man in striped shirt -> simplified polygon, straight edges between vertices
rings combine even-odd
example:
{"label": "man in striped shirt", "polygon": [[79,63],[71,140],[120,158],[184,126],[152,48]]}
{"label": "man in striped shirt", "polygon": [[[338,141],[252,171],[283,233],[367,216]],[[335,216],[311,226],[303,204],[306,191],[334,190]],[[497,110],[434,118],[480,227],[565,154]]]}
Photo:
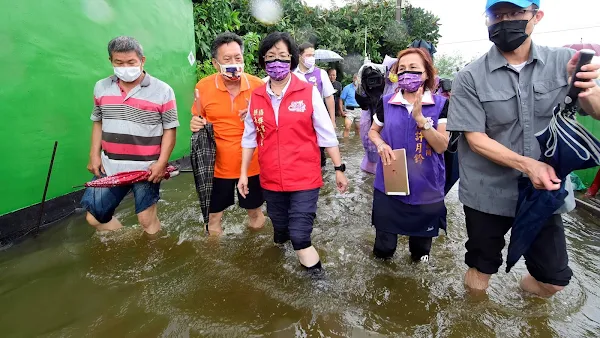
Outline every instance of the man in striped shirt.
{"label": "man in striped shirt", "polygon": [[110,41],[108,45],[109,58],[114,69],[114,75],[97,82],[94,89],[94,108],[91,118],[93,124],[90,156],[88,170],[97,177],[108,176],[131,170],[149,170],[151,174],[147,182],[142,182],[131,185],[111,188],[86,188],[81,204],[88,211],[86,220],[99,231],[115,230],[122,227],[119,221],[113,217],[115,210],[125,196],[132,190],[135,198],[135,209],[140,224],[147,234],[156,234],[160,229],[156,204],[159,199],[159,185],[166,172],[167,163],[175,144],[176,136],[176,129],[179,125],[174,93],[169,85],[151,76],[143,70],[145,61],[142,48],[138,41],[130,37],[121,36]]}

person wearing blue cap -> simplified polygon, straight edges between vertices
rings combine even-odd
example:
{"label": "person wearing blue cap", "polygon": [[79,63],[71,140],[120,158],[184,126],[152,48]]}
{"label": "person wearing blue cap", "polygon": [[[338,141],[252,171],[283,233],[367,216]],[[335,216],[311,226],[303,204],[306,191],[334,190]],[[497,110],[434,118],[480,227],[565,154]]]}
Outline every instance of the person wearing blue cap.
{"label": "person wearing blue cap", "polygon": [[[531,37],[535,27],[544,17],[539,0],[488,0],[486,6],[486,21],[490,41],[495,44],[484,56],[468,65],[457,74],[453,82],[447,125],[448,131],[463,132],[458,144],[460,174],[459,197],[464,206],[468,239],[466,246],[465,262],[469,268],[465,277],[465,285],[472,290],[486,291],[491,277],[502,264],[502,250],[505,245],[504,237],[513,224],[518,198],[518,180],[526,174],[536,189],[555,190],[560,189],[560,181],[552,167],[539,161],[541,153],[535,134],[547,126],[552,116],[553,107],[566,96],[568,88],[568,78],[572,76],[579,57],[572,49],[539,46],[533,43]],[[565,185],[569,193],[562,208],[544,226],[525,255],[525,263],[528,273],[521,281],[521,289],[543,297],[550,297],[568,285],[572,276],[569,266],[563,225],[560,213],[570,212],[575,206],[571,183],[567,181]],[[581,80],[574,85],[583,89],[578,103],[583,111],[600,120],[600,88],[595,80],[600,64],[591,64],[583,67],[577,75]]]}

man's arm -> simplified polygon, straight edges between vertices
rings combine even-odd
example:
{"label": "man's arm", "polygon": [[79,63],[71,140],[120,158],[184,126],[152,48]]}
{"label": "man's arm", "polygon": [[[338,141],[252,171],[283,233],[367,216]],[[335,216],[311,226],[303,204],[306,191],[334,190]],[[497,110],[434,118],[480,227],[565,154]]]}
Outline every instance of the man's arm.
{"label": "man's arm", "polygon": [[323,89],[323,97],[325,98],[326,106],[330,116],[330,118],[334,127],[336,126],[335,119],[335,101],[333,96],[335,92],[335,90],[325,70],[321,69],[321,78]]}
{"label": "man's arm", "polygon": [[[575,86],[581,88],[582,92],[579,96],[579,104],[582,110],[588,115],[595,119],[600,120],[600,78],[599,74],[600,66],[600,58],[594,57],[589,65],[584,65],[576,76],[583,81],[575,82]],[[576,52],[571,58],[567,65],[567,71],[569,78],[571,78],[578,62],[579,58],[580,52]]]}
{"label": "man's arm", "polygon": [[171,128],[173,129],[168,129],[164,130],[161,143],[161,150],[159,158],[157,161],[165,164],[165,166],[168,162],[173,150],[176,143],[176,128]]}
{"label": "man's arm", "polygon": [[453,131],[462,131],[472,151],[489,160],[499,165],[515,169],[528,175],[536,189],[556,190],[560,188],[560,181],[557,177],[552,167],[544,163],[523,156],[514,152],[488,136],[485,131],[486,119],[485,111],[477,95],[471,75],[465,72],[459,72],[453,84],[453,95],[449,107],[447,129]]}
{"label": "man's arm", "polygon": [[105,173],[102,165],[101,156],[102,124],[102,112],[100,98],[100,92],[98,82],[94,89],[94,107],[90,118],[93,122],[89,160],[87,168],[91,173],[98,177]]}
{"label": "man's arm", "polygon": [[151,173],[148,181],[155,183],[159,183],[163,178],[166,173],[166,168],[176,142],[176,129],[179,125],[177,107],[175,99],[175,95],[172,89],[168,88],[164,101],[160,109],[163,131],[161,143],[161,149],[159,159],[150,166],[149,169]]}
{"label": "man's arm", "polygon": [[102,128],[102,121],[93,121],[92,131],[91,144],[90,148],[89,161],[87,169],[97,177],[100,177],[104,172],[104,168],[102,167],[101,154],[100,156],[101,150]]}
{"label": "man's arm", "polygon": [[248,170],[253,156],[254,154],[255,148],[242,148],[242,157],[241,168],[240,177],[247,177]]}
{"label": "man's arm", "polygon": [[593,87],[588,89],[588,92],[583,93],[584,97],[580,97],[579,102],[582,110],[588,115],[597,120],[600,120],[600,88],[597,81],[591,81],[594,85]]}
{"label": "man's arm", "polygon": [[343,117],[345,115],[344,112],[343,102],[340,97],[339,99],[338,97],[337,104],[339,105],[340,115],[341,113]]}

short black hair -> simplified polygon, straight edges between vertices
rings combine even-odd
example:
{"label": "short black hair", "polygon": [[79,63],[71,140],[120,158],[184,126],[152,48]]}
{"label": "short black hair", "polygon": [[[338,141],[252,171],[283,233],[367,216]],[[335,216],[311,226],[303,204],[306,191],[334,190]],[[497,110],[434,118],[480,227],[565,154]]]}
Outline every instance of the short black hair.
{"label": "short black hair", "polygon": [[328,68],[327,72],[329,73],[331,71],[336,71],[337,73],[337,69],[333,67],[329,68]]}
{"label": "short black hair", "polygon": [[306,42],[302,44],[297,48],[299,49],[299,53],[300,55],[303,54],[306,49],[315,48],[315,47],[312,43],[308,42]]}
{"label": "short black hair", "polygon": [[291,56],[291,71],[297,68],[299,60],[299,53],[297,45],[295,41],[288,32],[273,32],[265,37],[261,42],[258,50],[259,56],[259,64],[262,69],[265,69],[265,56],[268,51],[276,44],[281,41],[287,46],[288,52]]}
{"label": "short black hair", "polygon": [[211,48],[211,56],[216,59],[218,49],[223,45],[233,42],[237,43],[240,47],[243,53],[244,48],[244,44],[242,38],[238,35],[234,33],[230,32],[225,32],[218,35],[213,41]]}

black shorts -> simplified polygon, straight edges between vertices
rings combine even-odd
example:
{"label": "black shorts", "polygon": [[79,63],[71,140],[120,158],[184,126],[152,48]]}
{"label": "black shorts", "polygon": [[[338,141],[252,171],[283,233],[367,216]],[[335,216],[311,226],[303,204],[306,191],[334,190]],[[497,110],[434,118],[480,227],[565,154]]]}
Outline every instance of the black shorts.
{"label": "black shorts", "polygon": [[211,213],[218,213],[223,211],[235,203],[235,194],[237,191],[238,199],[238,203],[240,207],[249,210],[261,207],[264,202],[262,190],[260,183],[259,175],[248,177],[248,184],[249,194],[244,198],[240,196],[237,187],[238,179],[232,179],[214,178],[209,211]]}
{"label": "black shorts", "polygon": [[[481,212],[465,206],[464,208],[468,235],[468,240],[465,245],[467,250],[465,257],[465,262],[468,266],[486,274],[495,274],[503,263],[502,250],[506,244],[504,237],[512,226],[514,218],[494,215]],[[561,215],[553,215],[546,223],[524,256],[529,273],[539,282],[560,286],[567,286],[572,276],[572,272],[568,265],[568,256],[566,248],[566,241]]]}

